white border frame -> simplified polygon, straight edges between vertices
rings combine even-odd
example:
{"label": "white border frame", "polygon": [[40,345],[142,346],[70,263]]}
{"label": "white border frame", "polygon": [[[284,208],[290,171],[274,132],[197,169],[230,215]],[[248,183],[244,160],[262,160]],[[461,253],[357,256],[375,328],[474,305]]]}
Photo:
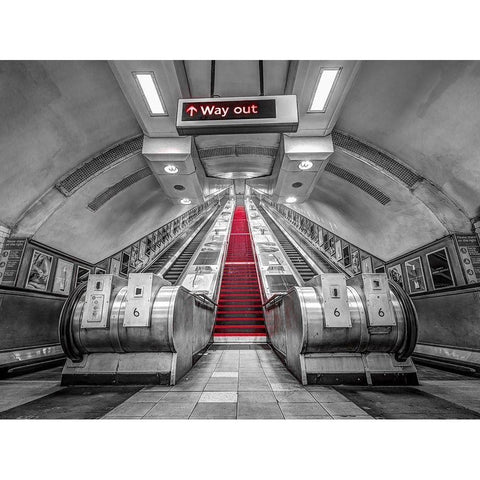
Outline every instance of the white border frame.
{"label": "white border frame", "polygon": [[[428,291],[427,283],[424,270],[421,256],[416,256],[418,257],[415,257],[405,261],[404,264],[408,289],[410,294],[423,293],[427,291]],[[410,287],[410,282],[408,274],[407,263],[411,262],[418,259],[419,260],[420,268],[422,275],[422,276],[424,283],[424,289],[422,290],[412,291]]]}
{"label": "white border frame", "polygon": [[[455,278],[450,261],[447,247],[443,247],[441,248],[425,254],[427,262],[430,279],[432,283],[432,287],[433,291],[437,291],[442,290],[447,288],[451,288],[456,286]],[[453,284],[448,286],[437,288],[435,288],[435,283],[434,285],[433,277],[430,264],[429,261],[429,256],[434,254],[443,250],[444,250],[447,261],[448,266],[451,276]]]}

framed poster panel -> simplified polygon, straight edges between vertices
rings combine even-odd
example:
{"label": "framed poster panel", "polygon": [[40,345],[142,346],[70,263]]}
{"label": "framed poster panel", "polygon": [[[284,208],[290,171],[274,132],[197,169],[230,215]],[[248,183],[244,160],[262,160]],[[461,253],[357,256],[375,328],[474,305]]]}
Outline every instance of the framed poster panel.
{"label": "framed poster panel", "polygon": [[52,292],[58,294],[69,295],[72,283],[74,263],[69,262],[62,259],[58,259]]}
{"label": "framed poster panel", "polygon": [[403,288],[404,288],[404,284],[403,275],[401,267],[401,264],[398,264],[388,268],[388,277],[396,282]]}
{"label": "framed poster panel", "polygon": [[139,259],[139,244],[138,242],[134,244],[133,244],[131,248],[130,265],[135,268]]}
{"label": "framed poster panel", "polygon": [[412,259],[405,262],[405,267],[408,287],[410,293],[420,293],[426,291],[426,285],[421,258],[417,257]]}
{"label": "framed poster panel", "polygon": [[110,269],[110,273],[115,275],[119,275],[120,271],[120,260],[116,258],[112,258],[111,260]]}
{"label": "framed poster panel", "polygon": [[427,254],[427,260],[433,285],[434,290],[451,287],[455,285],[446,248],[443,248]]}
{"label": "framed poster panel", "polygon": [[124,251],[121,256],[120,273],[120,274],[124,275],[128,275],[130,259],[130,254]]}
{"label": "framed poster panel", "polygon": [[78,266],[77,271],[75,286],[76,287],[81,283],[83,283],[87,281],[90,273],[90,269],[80,266]]}
{"label": "framed poster panel", "polygon": [[12,286],[15,286],[18,278],[18,274],[22,263],[27,241],[26,239],[8,238],[4,241],[3,250],[0,249],[1,254],[0,259],[0,284]]}
{"label": "framed poster panel", "polygon": [[322,246],[324,250],[327,250],[328,248],[328,234],[324,229],[323,231],[323,236],[322,234],[323,241]]}
{"label": "framed poster panel", "polygon": [[52,265],[53,257],[42,252],[35,250],[34,249],[27,278],[25,288],[42,291],[46,291],[48,287],[48,282],[50,277]]}
{"label": "framed poster panel", "polygon": [[338,262],[339,261],[342,259],[342,253],[341,240],[339,239],[337,239],[335,243],[335,258]]}
{"label": "framed poster panel", "polygon": [[331,256],[334,256],[335,254],[335,239],[333,235],[329,238],[328,244],[329,246],[329,252]]}
{"label": "framed poster panel", "polygon": [[372,259],[369,255],[368,257],[362,258],[361,264],[363,273],[373,273],[373,270]]}
{"label": "framed poster panel", "polygon": [[351,264],[351,251],[350,246],[349,244],[345,244],[343,248],[343,255],[344,263],[345,267],[349,267]]}
{"label": "framed poster panel", "polygon": [[352,273],[355,274],[361,273],[360,254],[361,253],[357,250],[353,250],[351,254],[351,263]]}

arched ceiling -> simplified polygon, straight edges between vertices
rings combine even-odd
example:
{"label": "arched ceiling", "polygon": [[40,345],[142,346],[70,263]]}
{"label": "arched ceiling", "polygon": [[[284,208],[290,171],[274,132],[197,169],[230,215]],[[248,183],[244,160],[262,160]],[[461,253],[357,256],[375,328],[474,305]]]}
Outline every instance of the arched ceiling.
{"label": "arched ceiling", "polygon": [[[265,61],[265,94],[296,93],[299,99],[300,129],[293,137],[327,135],[333,130],[379,153],[411,171],[414,180],[408,184],[374,161],[345,146],[334,136],[334,150],[306,202],[292,206],[353,243],[386,260],[455,231],[470,232],[470,220],[480,215],[480,136],[480,62],[369,61],[359,62]],[[155,123],[145,116],[142,105],[133,98],[131,71],[151,68],[166,79],[162,87],[169,112],[180,96],[210,96],[210,61],[156,62],[55,61],[0,62],[0,224],[11,228],[14,235],[30,237],[65,252],[94,263],[124,247],[189,208],[172,204],[152,174],[139,146],[128,150],[142,135],[175,136],[174,115]],[[193,141],[206,175],[206,193],[220,189],[235,179],[250,178],[249,185],[270,192],[278,174],[280,135],[198,136]],[[215,93],[224,96],[259,94],[258,61],[217,61]],[[346,76],[330,111],[323,115],[305,113],[320,67],[342,65]],[[69,194],[54,186],[85,163],[91,166],[101,158],[111,160]],[[110,190],[128,182],[94,212],[87,206]]]}

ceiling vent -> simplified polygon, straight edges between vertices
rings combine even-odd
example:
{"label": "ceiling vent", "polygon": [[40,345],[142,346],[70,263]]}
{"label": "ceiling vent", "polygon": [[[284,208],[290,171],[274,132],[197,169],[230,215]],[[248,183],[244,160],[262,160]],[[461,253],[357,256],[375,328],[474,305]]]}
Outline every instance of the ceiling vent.
{"label": "ceiling vent", "polygon": [[388,204],[391,200],[388,196],[366,181],[351,172],[350,172],[330,163],[328,163],[325,168],[324,171],[332,174],[356,186],[361,189],[374,198],[380,203],[384,205]]}
{"label": "ceiling vent", "polygon": [[332,137],[335,147],[342,149],[356,157],[361,157],[380,167],[404,183],[410,188],[422,178],[405,166],[386,154],[350,136],[335,130],[332,133]]}
{"label": "ceiling vent", "polygon": [[79,167],[70,172],[59,180],[55,186],[65,196],[71,196],[77,190],[100,173],[122,161],[136,154],[141,153],[143,140],[143,135],[130,139],[109,149],[85,162]]}
{"label": "ceiling vent", "polygon": [[132,185],[145,178],[153,174],[148,167],[145,167],[124,178],[120,181],[107,189],[99,195],[95,197],[93,201],[88,204],[89,209],[95,212],[111,199],[118,194]]}
{"label": "ceiling vent", "polygon": [[201,159],[204,159],[218,157],[236,157],[245,155],[254,156],[263,156],[273,158],[276,156],[278,147],[259,146],[241,145],[232,145],[228,146],[219,146],[197,150]]}

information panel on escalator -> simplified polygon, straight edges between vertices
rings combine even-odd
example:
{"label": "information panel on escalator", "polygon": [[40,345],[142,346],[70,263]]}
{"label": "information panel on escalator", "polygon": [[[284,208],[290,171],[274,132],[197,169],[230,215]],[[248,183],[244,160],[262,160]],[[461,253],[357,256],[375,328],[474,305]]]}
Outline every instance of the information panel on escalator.
{"label": "information panel on escalator", "polygon": [[281,96],[233,97],[224,98],[179,99],[178,104],[176,128],[180,135],[206,134],[239,133],[293,132],[298,130],[298,117],[297,100],[295,95],[285,95]]}

